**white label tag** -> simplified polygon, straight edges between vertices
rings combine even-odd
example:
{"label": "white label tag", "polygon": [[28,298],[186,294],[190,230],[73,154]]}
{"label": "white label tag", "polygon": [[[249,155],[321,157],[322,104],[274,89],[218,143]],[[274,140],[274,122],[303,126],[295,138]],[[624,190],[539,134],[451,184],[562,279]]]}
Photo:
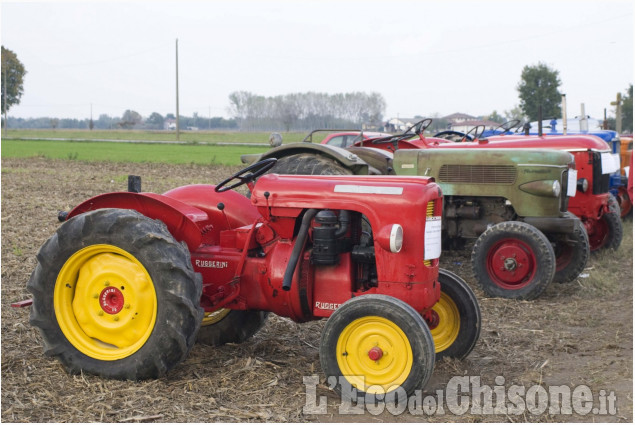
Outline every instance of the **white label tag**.
{"label": "white label tag", "polygon": [[619,155],[617,164],[615,160],[615,155],[610,153],[604,152],[606,153],[601,153],[601,160],[602,174],[609,174],[614,172],[619,169]]}
{"label": "white label tag", "polygon": [[442,222],[440,216],[426,217],[424,252],[424,260],[432,260],[440,257],[441,253],[441,240]]}
{"label": "white label tag", "polygon": [[333,192],[340,193],[372,194],[397,195],[403,195],[403,187],[395,187],[373,186],[349,185],[336,185]]}
{"label": "white label tag", "polygon": [[624,168],[626,177],[629,178],[630,168],[630,166],[625,166]]}
{"label": "white label tag", "polygon": [[573,169],[569,169],[568,176],[567,196],[572,197],[576,196],[577,188],[577,170]]}

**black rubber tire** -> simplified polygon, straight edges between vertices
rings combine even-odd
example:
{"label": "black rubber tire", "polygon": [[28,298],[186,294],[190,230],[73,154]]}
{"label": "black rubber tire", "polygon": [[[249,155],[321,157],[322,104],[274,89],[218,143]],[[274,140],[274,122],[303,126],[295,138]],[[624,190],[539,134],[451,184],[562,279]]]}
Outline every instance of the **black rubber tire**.
{"label": "black rubber tire", "polygon": [[[592,245],[592,252],[596,252],[607,249],[613,250],[617,250],[621,243],[623,236],[623,228],[620,213],[610,212],[602,215],[599,220],[602,221],[601,226],[606,226],[606,234],[602,241],[598,242],[594,245]],[[598,225],[596,222],[594,225]]]}
{"label": "black rubber tire", "polygon": [[200,329],[197,338],[197,342],[205,345],[216,346],[220,346],[229,343],[241,343],[248,339],[260,330],[265,323],[268,316],[268,312],[252,310],[231,310],[227,315],[217,322],[212,324],[207,325],[203,324]]}
{"label": "black rubber tire", "polygon": [[[477,298],[474,293],[465,281],[455,274],[443,269],[439,269],[439,281],[441,285],[441,292],[449,297],[453,302],[458,312],[460,322],[459,325],[458,335],[452,344],[444,350],[435,352],[437,361],[445,357],[463,359],[473,350],[479,338],[481,327],[481,313]],[[438,349],[435,337],[435,331],[438,327],[431,331],[435,342],[435,347]],[[442,325],[441,321],[438,326]]]}
{"label": "black rubber tire", "polygon": [[[334,389],[341,394],[339,377],[343,375],[338,363],[337,343],[343,330],[356,319],[372,316],[378,316],[393,323],[405,334],[412,351],[413,359],[411,368],[407,377],[400,386],[408,396],[416,390],[424,388],[433,373],[435,361],[434,343],[427,325],[420,314],[415,311],[411,306],[400,300],[390,296],[375,294],[370,294],[353,298],[341,305],[328,319],[323,329],[320,344],[320,360],[322,368],[327,378],[336,377],[338,382]],[[389,399],[394,396],[399,399],[397,390],[394,390],[381,395]],[[366,392],[358,388],[357,392],[358,396],[367,397]],[[369,393],[367,400],[373,398],[374,394]]]}
{"label": "black rubber tire", "polygon": [[553,241],[554,251],[556,258],[556,270],[553,281],[560,283],[566,283],[575,280],[585,268],[590,255],[589,239],[586,230],[581,222],[576,216],[571,213],[567,212],[566,215],[576,219],[573,233],[565,235],[548,235],[548,238]]}
{"label": "black rubber tire", "polygon": [[611,193],[608,193],[609,197],[608,198],[608,202],[609,210],[613,213],[618,214],[616,215],[621,216],[621,208],[619,203],[615,196]]}
{"label": "black rubber tire", "polygon": [[[474,274],[480,286],[488,296],[515,299],[531,300],[540,296],[552,281],[555,273],[555,255],[551,244],[544,234],[531,225],[523,222],[511,221],[496,224],[487,229],[475,242],[472,253],[472,266]],[[519,284],[501,284],[494,281],[490,273],[494,271],[490,262],[496,260],[490,252],[499,242],[507,240],[526,245],[528,254],[532,257],[533,266],[527,265],[532,271],[528,281],[523,281]]]}
{"label": "black rubber tire", "polygon": [[[161,221],[151,219],[135,211],[119,209],[101,209],[77,216],[62,224],[55,233],[40,249],[37,255],[38,263],[26,287],[34,295],[30,318],[31,324],[39,329],[43,339],[45,354],[56,357],[70,373],[88,373],[110,378],[135,380],[161,377],[185,358],[193,345],[203,316],[203,309],[199,306],[202,289],[202,277],[193,271],[189,252],[186,245],[175,240]],[[60,327],[54,305],[54,292],[58,275],[68,259],[83,248],[102,244],[112,245],[125,251],[139,261],[147,271],[156,295],[156,321],[147,340],[134,352],[121,359],[108,361],[85,354],[71,343]]]}
{"label": "black rubber tire", "polygon": [[334,160],[329,158],[311,153],[302,153],[287,156],[280,158],[276,164],[269,172],[270,173],[296,175],[350,175],[353,173]]}

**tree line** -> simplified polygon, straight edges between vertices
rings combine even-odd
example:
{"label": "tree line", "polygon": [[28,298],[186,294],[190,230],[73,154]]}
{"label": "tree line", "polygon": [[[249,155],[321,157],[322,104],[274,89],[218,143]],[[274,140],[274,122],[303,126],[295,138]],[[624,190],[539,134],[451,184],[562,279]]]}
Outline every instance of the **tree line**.
{"label": "tree line", "polygon": [[301,93],[295,93],[268,97],[245,91],[235,91],[229,95],[230,107],[230,112],[241,130],[289,131],[296,130],[306,130],[320,128],[360,128],[364,124],[374,127],[381,126],[386,105],[386,101],[381,94],[374,92],[369,93],[357,92],[332,94],[311,92]]}
{"label": "tree line", "polygon": [[[103,130],[124,129],[147,130],[165,130],[167,124],[175,120],[175,115],[171,113],[164,115],[154,112],[145,119],[137,112],[133,110],[127,110],[120,116],[111,116],[107,114],[100,114],[97,120],[88,119],[61,119],[49,117],[29,118],[23,118],[7,117],[9,128],[36,129],[96,129]],[[201,117],[195,112],[192,116],[180,115],[180,128],[184,130],[189,128],[202,130],[211,129],[238,129],[237,120],[218,117]]]}

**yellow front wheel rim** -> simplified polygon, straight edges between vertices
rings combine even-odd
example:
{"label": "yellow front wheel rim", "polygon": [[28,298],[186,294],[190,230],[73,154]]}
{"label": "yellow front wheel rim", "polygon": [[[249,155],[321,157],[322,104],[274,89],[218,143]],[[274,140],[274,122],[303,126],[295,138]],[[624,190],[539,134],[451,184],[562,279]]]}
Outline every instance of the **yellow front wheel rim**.
{"label": "yellow front wheel rim", "polygon": [[411,345],[403,330],[393,322],[385,318],[377,316],[367,316],[353,321],[343,329],[338,338],[336,350],[338,366],[341,372],[353,386],[365,392],[377,394],[390,392],[405,382],[411,372],[413,363],[413,353]]}
{"label": "yellow front wheel rim", "polygon": [[152,333],[157,317],[157,299],[153,282],[144,266],[132,255],[126,251],[113,245],[100,244],[87,247],[76,252],[66,261],[59,273],[56,281],[53,300],[56,317],[61,330],[70,343],[78,350],[91,358],[108,361],[118,360],[129,356],[139,350],[145,343]]}
{"label": "yellow front wheel rim", "polygon": [[461,321],[459,311],[455,303],[450,296],[445,293],[441,292],[441,296],[439,300],[432,308],[438,317],[438,324],[430,330],[435,344],[435,352],[438,353],[446,350],[455,342],[459,334]]}
{"label": "yellow front wheel rim", "polygon": [[223,308],[212,312],[205,312],[203,317],[202,326],[207,326],[215,324],[219,322],[227,316],[232,310],[227,308]]}

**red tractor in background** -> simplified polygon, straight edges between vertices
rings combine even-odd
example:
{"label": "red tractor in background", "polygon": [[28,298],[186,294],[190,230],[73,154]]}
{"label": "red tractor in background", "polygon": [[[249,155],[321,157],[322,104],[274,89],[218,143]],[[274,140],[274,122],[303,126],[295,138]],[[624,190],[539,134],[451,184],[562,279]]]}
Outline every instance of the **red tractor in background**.
{"label": "red tractor in background", "polygon": [[621,243],[623,231],[620,215],[620,209],[615,199],[609,192],[609,176],[619,168],[615,162],[609,145],[598,137],[591,135],[543,136],[524,136],[519,134],[504,136],[492,136],[487,139],[478,139],[479,128],[475,128],[466,133],[448,131],[436,134],[435,137],[424,137],[421,131],[418,138],[409,138],[396,142],[392,139],[369,139],[356,144],[360,146],[380,148],[392,151],[399,149],[427,149],[432,148],[455,149],[555,149],[569,152],[574,156],[577,173],[577,193],[569,198],[568,210],[580,218],[588,234],[590,251],[596,251],[602,249],[617,249]]}
{"label": "red tractor in background", "polygon": [[[475,347],[480,331],[480,311],[474,294],[461,278],[440,268],[442,194],[438,185],[424,177],[300,176],[264,175],[277,161],[269,158],[246,168],[218,185],[193,185],[176,188],[164,194],[128,192],[109,193],[90,198],[59,218],[64,222],[37,254],[38,263],[27,285],[33,297],[30,321],[43,336],[45,353],[57,357],[70,373],[86,372],[116,379],[147,379],[161,376],[185,358],[196,340],[213,345],[242,342],[259,330],[270,311],[298,322],[327,318],[319,348],[321,365],[326,376],[342,376],[361,393],[391,395],[400,387],[408,394],[425,386],[433,371],[435,360],[445,356],[463,358]],[[252,199],[229,189],[248,184]]]}

